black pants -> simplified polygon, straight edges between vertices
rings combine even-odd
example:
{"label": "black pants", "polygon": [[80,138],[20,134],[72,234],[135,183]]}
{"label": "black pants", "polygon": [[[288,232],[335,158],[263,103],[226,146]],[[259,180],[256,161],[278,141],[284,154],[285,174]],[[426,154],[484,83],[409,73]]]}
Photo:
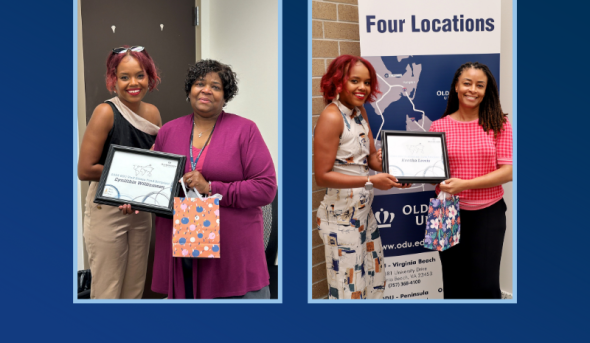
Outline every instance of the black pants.
{"label": "black pants", "polygon": [[501,292],[499,283],[500,265],[503,245],[506,228],[506,205],[503,199],[491,206],[480,210],[472,211],[460,210],[461,226],[460,244],[440,253],[443,272],[444,299],[501,299]]}

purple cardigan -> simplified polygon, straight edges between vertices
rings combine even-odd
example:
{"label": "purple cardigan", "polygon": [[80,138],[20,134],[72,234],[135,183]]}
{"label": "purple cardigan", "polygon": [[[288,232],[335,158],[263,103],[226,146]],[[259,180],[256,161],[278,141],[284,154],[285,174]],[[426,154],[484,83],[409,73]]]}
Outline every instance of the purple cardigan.
{"label": "purple cardigan", "polygon": [[[276,193],[276,178],[274,166],[268,149],[255,123],[249,120],[233,114],[222,112],[219,117],[208,147],[207,155],[203,163],[202,174],[206,180],[211,181],[212,192],[221,194],[223,198],[220,203],[220,231],[221,257],[217,259],[195,259],[193,266],[193,293],[196,298],[207,299],[221,297],[239,296],[251,291],[259,290],[269,284],[269,276],[265,257],[263,238],[263,220],[261,207],[272,202]],[[156,216],[156,239],[152,286],[152,290],[159,293],[167,294],[169,299],[184,298],[185,294],[181,259],[172,257],[172,220]],[[155,150],[188,156],[184,173],[190,171],[189,144],[192,124],[192,114],[167,122],[160,130],[155,141]]]}

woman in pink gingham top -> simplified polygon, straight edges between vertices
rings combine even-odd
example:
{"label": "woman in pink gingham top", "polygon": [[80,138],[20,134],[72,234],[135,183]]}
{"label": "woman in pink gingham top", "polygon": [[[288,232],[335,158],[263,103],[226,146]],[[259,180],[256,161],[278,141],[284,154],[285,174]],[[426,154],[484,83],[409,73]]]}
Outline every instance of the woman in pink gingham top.
{"label": "woman in pink gingham top", "polygon": [[467,62],[456,71],[451,87],[446,110],[441,119],[432,123],[430,131],[445,132],[451,178],[436,186],[436,193],[442,191],[458,195],[461,212],[461,236],[459,245],[441,253],[445,298],[501,298],[499,283],[499,273],[506,223],[503,184],[512,181],[512,128],[501,108],[496,81],[488,67],[482,64]]}

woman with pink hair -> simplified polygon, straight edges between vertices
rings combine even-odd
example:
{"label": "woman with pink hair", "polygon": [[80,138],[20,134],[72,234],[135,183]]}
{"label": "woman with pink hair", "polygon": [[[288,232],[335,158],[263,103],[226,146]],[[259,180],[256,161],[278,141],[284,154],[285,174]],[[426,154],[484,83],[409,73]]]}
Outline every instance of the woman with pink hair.
{"label": "woman with pink hair", "polygon": [[318,186],[327,188],[325,196],[317,211],[318,232],[324,241],[330,299],[382,299],[385,283],[383,256],[380,235],[371,207],[373,199],[373,186],[384,191],[393,187],[406,188],[411,185],[400,184],[394,176],[383,172],[369,177],[369,168],[382,172],[381,159],[381,151],[376,151],[366,112],[363,107],[365,101],[374,102],[379,92],[375,70],[369,62],[362,58],[344,54],[331,62],[326,73],[321,80],[321,88],[326,106],[320,115],[314,134],[314,152],[315,178]]}
{"label": "woman with pink hair", "polygon": [[153,145],[159,129],[162,125],[160,114],[155,106],[142,101],[148,91],[152,91],[160,80],[154,63],[143,46],[123,47],[112,49],[107,59],[106,84],[108,91],[115,93],[114,97],[97,106],[92,115],[83,137],[78,164],[78,176],[81,181],[90,181],[84,216],[84,236],[92,276],[91,299],[142,299],[146,274],[152,222],[151,214],[146,212],[137,212],[131,216],[122,216],[117,207],[96,204],[93,202],[110,145],[114,144],[145,149],[150,149]]}

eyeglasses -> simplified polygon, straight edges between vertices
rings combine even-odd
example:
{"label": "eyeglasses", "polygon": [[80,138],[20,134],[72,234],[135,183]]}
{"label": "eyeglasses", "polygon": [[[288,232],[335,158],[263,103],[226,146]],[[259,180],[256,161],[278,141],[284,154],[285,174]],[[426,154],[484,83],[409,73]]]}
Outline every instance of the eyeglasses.
{"label": "eyeglasses", "polygon": [[146,49],[142,46],[133,46],[128,48],[122,47],[115,48],[111,51],[113,51],[113,54],[117,54],[126,53],[128,49],[134,52],[140,52],[145,50]]}

